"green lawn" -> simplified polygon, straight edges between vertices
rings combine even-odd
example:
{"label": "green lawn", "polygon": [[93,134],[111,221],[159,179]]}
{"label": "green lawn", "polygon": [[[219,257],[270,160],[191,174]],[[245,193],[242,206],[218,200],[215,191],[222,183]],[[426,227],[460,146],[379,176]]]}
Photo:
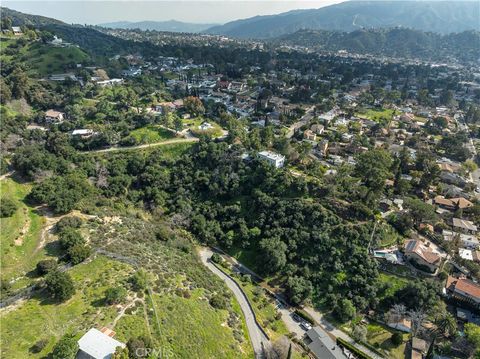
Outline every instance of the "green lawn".
{"label": "green lawn", "polygon": [[149,125],[144,127],[133,130],[129,135],[134,138],[137,143],[142,144],[154,143],[173,138],[174,138],[176,134],[164,128],[157,126],[153,125]]}
{"label": "green lawn", "polygon": [[38,246],[40,238],[40,233],[44,222],[44,218],[38,214],[35,209],[25,204],[24,199],[32,187],[28,184],[20,184],[9,178],[0,182],[0,195],[2,199],[8,198],[13,199],[17,206],[16,212],[10,217],[0,219],[1,266],[0,264],[3,279],[10,279],[20,276],[33,269],[38,261],[46,255],[44,249],[39,249]]}
{"label": "green lawn", "polygon": [[[216,123],[212,120],[199,117],[191,119],[184,119],[183,122],[184,128],[189,128],[193,134],[197,136],[204,135],[209,135],[213,137],[220,137],[222,134],[222,130],[221,126]],[[199,127],[203,122],[207,122],[214,127],[208,130],[201,130]]]}
{"label": "green lawn", "polygon": [[[110,325],[117,314],[117,310],[112,306],[103,305],[102,300],[106,289],[125,280],[132,271],[131,267],[126,264],[108,259],[104,257],[99,257],[88,263],[77,265],[69,271],[74,281],[77,290],[75,295],[65,303],[58,304],[52,303],[39,294],[26,301],[14,310],[0,313],[0,318],[2,323],[1,348],[2,357],[9,358],[41,358],[50,352],[59,337],[66,333],[72,333],[80,337],[91,327],[99,328]],[[46,340],[48,343],[44,350],[36,354],[30,352],[30,347],[40,340]]]}
{"label": "green lawn", "polygon": [[403,343],[397,346],[392,343],[390,339],[395,331],[385,326],[375,323],[369,323],[367,326],[367,342],[377,348],[388,352],[388,358],[397,359],[402,359],[405,357],[404,354],[406,344],[408,341],[409,334],[403,332]]}
{"label": "green lawn", "polygon": [[393,117],[394,111],[393,109],[361,109],[355,114],[357,117],[369,119],[369,120],[377,122],[386,122],[390,121]]}

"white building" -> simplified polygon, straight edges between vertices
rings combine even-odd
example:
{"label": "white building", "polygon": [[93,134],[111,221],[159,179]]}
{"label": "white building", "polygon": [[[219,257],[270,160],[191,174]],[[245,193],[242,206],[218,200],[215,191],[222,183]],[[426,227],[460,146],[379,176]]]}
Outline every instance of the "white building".
{"label": "white building", "polygon": [[260,158],[261,159],[266,161],[273,165],[277,168],[280,168],[284,166],[285,160],[285,156],[269,151],[262,151],[258,153],[258,154]]}
{"label": "white building", "polygon": [[103,332],[93,328],[80,338],[78,342],[79,346],[79,351],[76,358],[103,359],[110,359],[115,352],[116,348],[119,347],[125,348],[125,344],[118,341],[114,339],[106,333],[114,333],[105,329],[106,334]]}

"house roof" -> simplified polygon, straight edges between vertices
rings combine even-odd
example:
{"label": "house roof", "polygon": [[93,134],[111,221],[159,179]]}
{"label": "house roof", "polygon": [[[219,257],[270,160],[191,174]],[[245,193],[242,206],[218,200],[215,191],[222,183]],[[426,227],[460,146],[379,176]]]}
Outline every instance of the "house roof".
{"label": "house roof", "polygon": [[92,327],[86,334],[82,336],[78,342],[80,350],[95,359],[104,359],[109,358],[115,351],[117,347],[125,347],[125,344],[120,342],[116,340],[96,329]]}
{"label": "house roof", "polygon": [[478,229],[476,225],[474,225],[474,223],[470,221],[461,219],[459,218],[453,218],[453,226],[468,230],[476,232]]}
{"label": "house roof", "polygon": [[452,200],[444,198],[444,197],[439,195],[434,198],[434,200],[435,204],[440,205],[451,207],[454,207],[455,205],[455,204]]}
{"label": "house roof", "polygon": [[327,333],[323,331],[320,327],[314,327],[305,334],[313,341],[308,345],[310,350],[314,353],[317,358],[322,359],[345,359],[347,358],[344,354],[341,348],[337,346],[333,340],[329,337]]}
{"label": "house roof", "polygon": [[414,337],[413,339],[412,337],[412,348],[419,351],[423,352],[427,350],[427,343],[425,340],[418,338]]}
{"label": "house roof", "polygon": [[440,256],[435,253],[429,248],[424,245],[421,241],[415,240],[410,240],[406,242],[405,249],[406,253],[414,253],[416,254],[427,262],[431,264],[435,264],[440,260]]}
{"label": "house roof", "polygon": [[461,209],[466,208],[468,208],[473,206],[473,203],[466,199],[462,197],[457,197],[459,198],[452,198],[451,201],[456,204],[457,207]]}
{"label": "house roof", "polygon": [[56,117],[63,116],[63,113],[52,109],[45,111],[45,115],[48,117]]}
{"label": "house roof", "polygon": [[469,280],[464,278],[457,278],[449,276],[446,283],[446,289],[455,292],[461,292],[469,295],[470,296],[475,298],[480,301],[480,286]]}

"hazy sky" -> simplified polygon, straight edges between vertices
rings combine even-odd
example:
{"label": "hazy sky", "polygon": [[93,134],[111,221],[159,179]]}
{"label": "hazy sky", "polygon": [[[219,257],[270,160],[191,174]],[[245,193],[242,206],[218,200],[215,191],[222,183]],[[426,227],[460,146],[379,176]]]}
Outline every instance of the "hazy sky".
{"label": "hazy sky", "polygon": [[33,1],[3,0],[2,6],[27,13],[46,16],[58,19],[68,23],[91,24],[125,20],[130,21],[155,20],[159,21],[173,19],[187,22],[206,23],[222,23],[237,19],[245,18],[259,15],[274,14],[296,9],[317,8],[336,3],[342,2],[342,0],[304,0],[300,1],[284,0],[265,0],[261,1],[251,0],[225,0],[209,1],[205,0],[187,1],[136,1],[98,1],[94,0],[80,1],[65,0],[61,1]]}

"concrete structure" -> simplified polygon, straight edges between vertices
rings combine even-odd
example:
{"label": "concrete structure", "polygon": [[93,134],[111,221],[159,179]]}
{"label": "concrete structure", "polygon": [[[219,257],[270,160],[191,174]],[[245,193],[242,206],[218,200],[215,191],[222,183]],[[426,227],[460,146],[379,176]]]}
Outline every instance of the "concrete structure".
{"label": "concrete structure", "polygon": [[277,168],[280,168],[284,166],[285,162],[285,156],[269,151],[262,151],[258,153],[260,159],[264,160],[273,165]]}

